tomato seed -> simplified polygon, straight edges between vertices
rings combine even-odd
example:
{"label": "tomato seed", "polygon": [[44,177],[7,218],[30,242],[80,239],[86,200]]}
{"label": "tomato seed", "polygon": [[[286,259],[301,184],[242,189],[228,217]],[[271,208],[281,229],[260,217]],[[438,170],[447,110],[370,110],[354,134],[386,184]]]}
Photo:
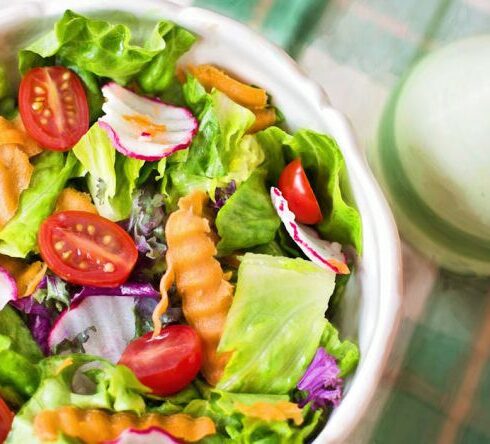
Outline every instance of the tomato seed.
{"label": "tomato seed", "polygon": [[41,87],[39,86],[35,86],[34,89],[34,93],[38,95],[40,95],[45,94],[45,90]]}
{"label": "tomato seed", "polygon": [[63,248],[65,244],[63,241],[60,241],[56,242],[54,246],[57,251],[61,251]]}
{"label": "tomato seed", "polygon": [[71,74],[68,70],[68,72],[63,73],[62,78],[62,80],[66,80],[65,81],[70,79],[71,75]]}
{"label": "tomato seed", "polygon": [[83,225],[81,224],[76,224],[75,229],[76,227],[76,230],[80,232],[83,231]]}
{"label": "tomato seed", "polygon": [[87,232],[91,235],[95,234],[95,230],[96,231],[94,226],[92,225],[88,225],[87,228]]}
{"label": "tomato seed", "polygon": [[72,252],[71,250],[67,251],[66,251],[62,253],[62,257],[65,261],[66,260],[71,256]]}
{"label": "tomato seed", "polygon": [[89,267],[88,266],[87,262],[83,261],[84,262],[80,262],[79,267],[80,269],[85,270]]}
{"label": "tomato seed", "polygon": [[112,240],[112,236],[108,235],[107,235],[103,236],[103,237],[102,241],[104,245],[108,245],[110,244]]}
{"label": "tomato seed", "polygon": [[34,102],[31,106],[34,111],[39,111],[43,106],[44,105],[40,102]]}
{"label": "tomato seed", "polygon": [[113,264],[109,262],[105,264],[103,268],[104,272],[114,272],[115,270],[114,264]]}

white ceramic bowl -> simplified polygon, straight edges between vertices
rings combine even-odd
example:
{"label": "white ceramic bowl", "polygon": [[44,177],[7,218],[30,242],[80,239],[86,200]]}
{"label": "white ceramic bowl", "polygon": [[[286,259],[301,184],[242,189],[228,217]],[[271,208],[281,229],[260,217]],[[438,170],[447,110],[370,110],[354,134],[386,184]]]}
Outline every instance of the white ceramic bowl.
{"label": "white ceramic bowl", "polygon": [[330,134],[336,139],[345,157],[353,193],[362,217],[364,238],[362,256],[357,274],[350,282],[348,290],[338,314],[341,331],[358,339],[362,357],[354,377],[349,381],[344,398],[315,442],[320,443],[352,442],[352,433],[366,412],[382,374],[397,326],[401,297],[401,265],[399,241],[393,218],[358,146],[351,128],[345,117],[331,106],[325,93],[320,87],[306,77],[293,60],[280,49],[243,25],[213,12],[193,7],[183,7],[159,0],[42,0],[20,1],[0,12],[0,59],[8,60],[14,71],[16,51],[36,36],[50,28],[53,21],[69,8],[81,13],[95,13],[110,18],[113,14],[100,11],[114,10],[125,11],[146,18],[168,18],[203,37],[186,58],[195,63],[215,63],[247,80],[268,90],[273,96],[275,103],[284,114],[291,130],[305,127]]}

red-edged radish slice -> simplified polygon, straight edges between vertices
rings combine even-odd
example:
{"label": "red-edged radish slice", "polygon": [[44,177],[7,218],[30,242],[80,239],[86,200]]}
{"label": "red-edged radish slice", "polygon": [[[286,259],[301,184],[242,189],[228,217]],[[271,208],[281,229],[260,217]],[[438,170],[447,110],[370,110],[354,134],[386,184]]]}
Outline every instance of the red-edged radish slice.
{"label": "red-edged radish slice", "polygon": [[185,149],[191,144],[192,140],[198,129],[198,121],[188,109],[167,104],[159,100],[141,96],[115,83],[111,82],[103,87],[102,91],[106,101],[103,106],[104,116],[99,119],[99,126],[106,131],[116,149],[126,156],[149,161],[154,161],[166,157],[179,150]]}
{"label": "red-edged radish slice", "polygon": [[86,353],[102,357],[114,363],[118,361],[122,353],[130,342],[134,339],[136,331],[134,310],[135,304],[134,298],[130,297],[106,296],[90,296],[82,299],[77,303],[73,304],[59,315],[52,328],[48,340],[49,347],[51,351],[65,339],[73,340],[77,335],[91,327],[95,327],[95,331],[89,332],[89,340],[83,345]]}
{"label": "red-edged radish slice", "polygon": [[15,280],[9,272],[4,268],[0,266],[0,310],[4,308],[8,303],[8,302],[13,301],[18,299],[18,292],[17,285]]}
{"label": "red-edged radish slice", "polygon": [[152,427],[144,430],[128,429],[121,434],[116,440],[107,441],[103,444],[179,444],[183,442],[175,438],[163,430],[157,427]]}
{"label": "red-edged radish slice", "polygon": [[341,251],[341,244],[334,242],[329,242],[320,238],[316,231],[309,227],[296,222],[294,213],[289,210],[288,203],[278,188],[271,187],[271,199],[277,213],[291,237],[309,259],[315,263],[338,274],[349,274],[350,271],[345,262],[345,257]]}

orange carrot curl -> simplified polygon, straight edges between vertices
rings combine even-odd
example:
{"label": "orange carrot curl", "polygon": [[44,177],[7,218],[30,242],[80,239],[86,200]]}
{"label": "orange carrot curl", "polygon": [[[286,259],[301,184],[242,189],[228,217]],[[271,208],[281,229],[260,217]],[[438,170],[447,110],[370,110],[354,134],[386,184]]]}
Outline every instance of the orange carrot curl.
{"label": "orange carrot curl", "polygon": [[34,432],[41,442],[49,442],[56,441],[60,433],[72,438],[80,439],[87,444],[95,444],[114,440],[127,429],[145,430],[154,427],[160,428],[176,438],[191,442],[198,441],[205,437],[216,433],[216,428],[212,420],[207,417],[201,417],[195,418],[181,413],[167,416],[154,413],[144,415],[140,417],[133,413],[126,412],[112,413],[98,409],[81,409],[70,405],[53,410],[46,410],[39,413],[34,420]]}
{"label": "orange carrot curl", "polygon": [[168,248],[166,257],[168,269],[161,281],[160,287],[162,301],[155,311],[153,317],[156,335],[161,330],[160,318],[168,304],[167,292],[175,281],[177,290],[182,298],[183,310],[186,320],[196,331],[201,339],[203,347],[203,362],[202,373],[211,385],[217,385],[230,354],[218,354],[217,349],[223,330],[228,311],[231,305],[234,288],[227,280],[219,262],[214,257],[217,253],[208,221],[202,214],[208,198],[204,192],[196,191],[178,200],[179,209],[169,216],[165,229],[166,239]]}

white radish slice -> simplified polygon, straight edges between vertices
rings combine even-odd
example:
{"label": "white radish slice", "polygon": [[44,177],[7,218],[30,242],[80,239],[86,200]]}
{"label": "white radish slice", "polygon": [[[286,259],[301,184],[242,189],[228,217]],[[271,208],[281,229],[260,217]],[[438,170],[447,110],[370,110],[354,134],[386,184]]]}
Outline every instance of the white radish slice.
{"label": "white radish slice", "polygon": [[349,274],[349,269],[346,264],[345,257],[341,251],[342,245],[336,242],[329,242],[320,238],[316,231],[309,227],[296,222],[294,213],[289,210],[288,203],[278,188],[271,187],[271,199],[277,213],[289,234],[298,246],[311,261],[322,267],[333,271],[338,274]]}
{"label": "white radish slice", "polygon": [[8,271],[2,267],[0,267],[0,310],[4,308],[9,302],[18,299],[18,291],[16,281]]}
{"label": "white radish slice", "polygon": [[83,344],[86,353],[102,357],[114,363],[118,361],[129,342],[133,340],[136,332],[134,307],[135,303],[134,298],[128,297],[104,296],[90,296],[83,299],[78,303],[73,304],[58,316],[52,328],[48,340],[48,344],[51,351],[65,339],[73,340],[77,335],[91,327],[95,327],[95,331],[90,331],[88,341]]}
{"label": "white radish slice", "polygon": [[144,430],[128,429],[121,434],[116,440],[111,441],[107,441],[103,444],[179,444],[183,441],[178,440],[163,430],[157,427],[152,427]]}
{"label": "white radish slice", "polygon": [[167,104],[159,100],[141,96],[111,81],[103,87],[102,91],[106,101],[103,106],[104,116],[99,119],[99,126],[107,132],[115,148],[126,156],[144,160],[153,161],[166,157],[179,150],[185,149],[191,144],[192,140],[198,129],[198,121],[188,109]]}

